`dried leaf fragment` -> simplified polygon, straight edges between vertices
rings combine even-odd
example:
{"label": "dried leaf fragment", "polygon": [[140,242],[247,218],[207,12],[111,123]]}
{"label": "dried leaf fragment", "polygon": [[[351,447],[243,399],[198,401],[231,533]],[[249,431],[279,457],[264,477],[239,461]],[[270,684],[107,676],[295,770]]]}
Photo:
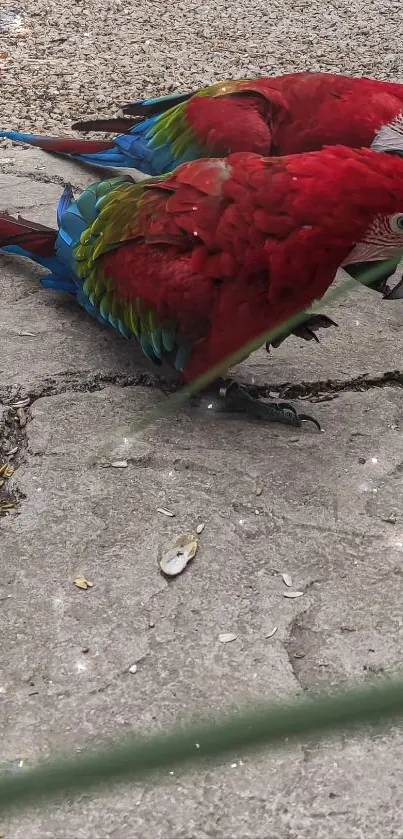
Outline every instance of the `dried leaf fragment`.
{"label": "dried leaf fragment", "polygon": [[11,464],[7,463],[5,463],[0,466],[0,476],[5,479],[7,479],[12,476],[14,472],[14,468]]}
{"label": "dried leaf fragment", "polygon": [[197,551],[198,543],[196,534],[191,533],[187,533],[178,537],[164,552],[159,563],[161,571],[165,576],[172,577],[176,576],[183,572],[187,565],[194,557]]}
{"label": "dried leaf fragment", "polygon": [[17,502],[7,502],[9,503],[4,503],[0,505],[0,513],[7,512],[15,508]]}
{"label": "dried leaf fragment", "polygon": [[93,583],[87,580],[83,575],[79,575],[73,582],[75,586],[83,590],[87,590],[87,589],[92,587]]}
{"label": "dried leaf fragment", "polygon": [[302,591],[284,591],[283,594],[284,597],[292,599],[297,598],[303,596],[304,592]]}
{"label": "dried leaf fragment", "polygon": [[292,578],[288,573],[284,573],[283,572],[282,577],[284,583],[287,587],[291,587],[292,585]]}
{"label": "dried leaf fragment", "polygon": [[261,496],[263,492],[263,486],[261,485],[257,485],[255,492],[256,496]]}
{"label": "dried leaf fragment", "polygon": [[387,522],[385,523],[395,524],[397,520],[397,517],[395,513],[391,513],[391,514],[385,517],[382,517],[382,521]]}
{"label": "dried leaf fragment", "polygon": [[218,639],[221,643],[229,643],[237,639],[238,638],[237,634],[233,633],[223,633],[219,634]]}

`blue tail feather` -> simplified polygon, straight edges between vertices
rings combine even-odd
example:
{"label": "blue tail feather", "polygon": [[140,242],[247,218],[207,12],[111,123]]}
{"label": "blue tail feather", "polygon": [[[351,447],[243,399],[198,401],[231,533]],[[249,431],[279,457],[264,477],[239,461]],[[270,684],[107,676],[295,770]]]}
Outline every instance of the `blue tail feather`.
{"label": "blue tail feather", "polygon": [[57,223],[60,228],[60,226],[62,217],[65,211],[72,202],[73,200],[73,193],[72,188],[69,183],[65,188],[59,201],[57,207]]}
{"label": "blue tail feather", "polygon": [[1,247],[2,251],[25,257],[57,274],[59,272],[63,269],[63,267],[56,257],[39,256],[17,245],[5,245]]}
{"label": "blue tail feather", "polygon": [[9,139],[16,142],[23,142],[28,143],[33,142],[37,139],[40,139],[40,136],[30,132],[23,132],[13,131],[0,131],[0,139]]}
{"label": "blue tail feather", "polygon": [[72,281],[62,279],[61,277],[54,274],[48,274],[41,278],[40,282],[43,288],[47,288],[67,292],[76,296],[77,292],[77,284]]}
{"label": "blue tail feather", "polygon": [[[42,147],[46,150],[69,156],[76,160],[92,165],[115,168],[135,168],[146,175],[155,176],[172,170],[178,164],[194,158],[199,153],[197,149],[193,148],[188,149],[185,155],[178,158],[173,154],[172,145],[170,141],[158,146],[153,146],[153,130],[161,115],[157,113],[132,126],[128,133],[117,135],[113,141],[113,146],[102,150],[94,151],[90,150],[91,141],[88,142],[88,153],[83,150],[83,146],[87,141],[83,140],[77,140],[77,152],[74,151],[74,140],[69,141],[68,149],[52,148],[51,138],[45,138],[35,134],[12,131],[0,131],[0,138],[7,138],[12,140]],[[70,193],[66,191],[61,200],[58,220],[62,217],[63,211],[68,205]],[[84,192],[85,200],[90,199],[86,191]]]}

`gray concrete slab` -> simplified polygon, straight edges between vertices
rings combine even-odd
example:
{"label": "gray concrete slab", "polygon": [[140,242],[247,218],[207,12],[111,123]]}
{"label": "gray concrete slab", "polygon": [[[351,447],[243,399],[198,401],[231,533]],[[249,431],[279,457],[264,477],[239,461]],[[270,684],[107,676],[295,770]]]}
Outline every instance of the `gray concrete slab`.
{"label": "gray concrete slab", "polygon": [[[0,395],[7,405],[19,394],[31,393],[30,421],[19,433],[20,446],[15,477],[8,483],[22,495],[17,511],[1,519],[0,586],[1,620],[0,666],[2,762],[7,766],[20,759],[27,766],[39,759],[137,731],[154,731],[201,714],[220,712],[261,700],[287,698],[348,683],[388,677],[400,668],[403,648],[402,629],[403,488],[402,479],[402,303],[388,304],[363,289],[338,306],[339,329],[325,332],[319,346],[290,340],[271,356],[256,354],[238,370],[240,377],[284,390],[305,383],[301,393],[323,425],[323,434],[256,425],[191,406],[136,435],[133,424],[161,399],[130,344],[95,324],[66,298],[39,289],[35,269],[12,257],[1,257]],[[57,839],[147,836],[151,839],[245,839],[326,839],[401,836],[402,735],[392,732],[373,739],[357,739],[228,760],[216,769],[167,774],[158,786],[136,785],[105,794],[84,794],[78,801],[5,819],[0,829],[7,839],[53,837]],[[23,150],[21,172],[0,174],[1,205],[51,223],[60,184],[31,179]],[[169,583],[160,576],[157,556],[171,538],[201,523],[205,523],[196,558],[182,576]],[[287,572],[304,595],[296,600],[285,599],[281,574]],[[127,469],[104,468],[105,459],[126,458]],[[81,573],[94,584],[82,592],[72,582]],[[217,639],[221,632],[236,632],[237,640],[225,646]],[[312,395],[323,388],[330,401],[310,403]],[[382,387],[384,374],[397,369],[394,385]],[[15,434],[17,424],[12,410],[4,434]],[[173,519],[158,513],[159,506],[174,511]]]}

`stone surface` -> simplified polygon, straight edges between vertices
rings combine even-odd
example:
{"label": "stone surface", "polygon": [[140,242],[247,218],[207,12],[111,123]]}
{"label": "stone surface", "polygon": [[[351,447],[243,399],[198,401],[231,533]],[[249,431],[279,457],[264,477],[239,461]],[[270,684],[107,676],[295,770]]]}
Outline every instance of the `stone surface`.
{"label": "stone surface", "polygon": [[0,61],[3,68],[0,117],[7,126],[15,129],[67,133],[74,119],[99,115],[109,116],[117,113],[123,102],[135,97],[161,94],[174,90],[189,90],[229,77],[245,78],[258,74],[275,74],[307,69],[339,72],[400,80],[402,49],[400,27],[401,4],[396,0],[340,0],[338,4],[325,5],[319,0],[273,0],[269,3],[264,0],[237,0],[230,7],[221,0],[206,0],[199,6],[184,1],[168,4],[162,0],[144,0],[140,3],[100,0],[92,0],[91,5],[77,2],[67,5],[59,0],[36,0],[34,5],[27,0],[3,0],[0,15]]}
{"label": "stone surface", "polygon": [[[325,433],[256,425],[191,406],[137,434],[134,424],[161,400],[160,390],[131,345],[94,323],[67,298],[39,289],[37,271],[23,261],[0,256],[2,329],[0,336],[0,397],[4,405],[27,393],[31,395],[30,422],[19,431],[18,469],[10,483],[22,496],[16,512],[1,520],[0,719],[3,764],[29,766],[37,760],[138,731],[144,733],[263,700],[287,698],[395,674],[402,660],[403,457],[402,302],[388,303],[361,289],[330,311],[340,327],[323,333],[320,345],[289,341],[271,355],[257,353],[237,371],[240,377],[286,392],[290,385],[307,399],[300,404],[320,418]],[[172,839],[333,839],[402,836],[400,791],[403,778],[401,733],[393,731],[371,738],[357,738],[228,759],[216,768],[169,773],[158,783],[81,796],[77,801],[15,815],[0,826],[5,839],[168,837]],[[68,164],[42,181],[31,152],[19,151],[13,169],[0,174],[0,209],[17,210],[51,224],[61,184],[70,179],[79,188],[86,176]],[[204,522],[197,555],[183,575],[167,583],[157,568],[160,551],[176,536],[193,528]],[[283,572],[304,595],[295,601],[284,598]],[[84,592],[72,583],[81,574],[94,585]],[[239,636],[230,644],[220,644],[218,636],[229,631]],[[105,468],[105,461],[127,459],[127,468]],[[157,512],[160,507],[174,511],[174,519]],[[310,403],[322,391],[329,401]],[[275,624],[279,632],[266,638]]]}

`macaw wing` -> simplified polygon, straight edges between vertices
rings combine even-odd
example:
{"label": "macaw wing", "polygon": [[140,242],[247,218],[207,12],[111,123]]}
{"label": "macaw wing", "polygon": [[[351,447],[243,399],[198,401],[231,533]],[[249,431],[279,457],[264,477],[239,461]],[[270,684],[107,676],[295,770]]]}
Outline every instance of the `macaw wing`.
{"label": "macaw wing", "polygon": [[[178,370],[183,370],[193,344],[203,336],[208,326],[209,313],[213,291],[210,280],[195,272],[192,262],[195,243],[195,230],[216,223],[220,200],[215,198],[209,162],[200,161],[201,170],[206,170],[205,177],[195,172],[193,180],[180,172],[138,183],[122,181],[96,198],[96,218],[93,214],[74,249],[74,269],[81,282],[78,297],[80,303],[101,321],[110,324],[127,338],[136,337],[145,355],[158,365],[164,358]],[[81,216],[85,213],[85,192],[75,203]],[[214,161],[216,172],[225,172],[220,161]],[[62,219],[64,228],[70,226],[66,212]],[[212,201],[215,206],[215,216],[211,208]]]}
{"label": "macaw wing", "polygon": [[158,116],[150,129],[150,144],[154,150],[167,144],[171,146],[173,159],[180,162],[202,156],[222,156],[241,151],[249,151],[265,155],[269,154],[271,149],[271,132],[270,125],[280,106],[285,109],[285,104],[280,93],[273,89],[259,87],[258,80],[238,80],[222,82],[199,91]]}

